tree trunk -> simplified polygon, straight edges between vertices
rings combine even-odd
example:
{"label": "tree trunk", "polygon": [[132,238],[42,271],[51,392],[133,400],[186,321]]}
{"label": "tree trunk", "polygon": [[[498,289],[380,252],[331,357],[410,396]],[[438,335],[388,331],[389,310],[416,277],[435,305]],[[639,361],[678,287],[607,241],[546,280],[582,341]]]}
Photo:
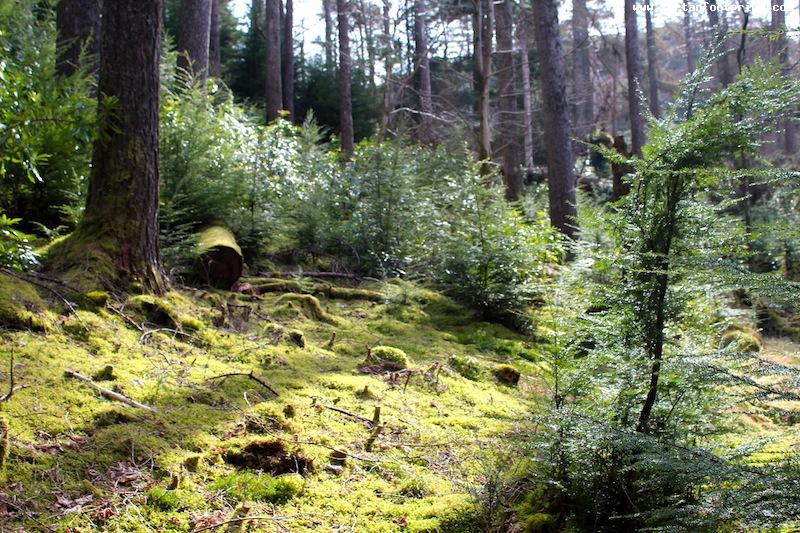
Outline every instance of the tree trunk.
{"label": "tree trunk", "polygon": [[[493,33],[494,19],[494,0],[477,0],[479,8],[478,13],[477,28],[478,34],[477,39],[476,62],[478,77],[479,98],[478,103],[479,124],[478,153],[479,159],[485,162],[490,160],[492,156],[490,114],[490,83],[492,72]],[[488,173],[489,167],[485,163],[481,168],[484,174]]]}
{"label": "tree trunk", "polygon": [[[773,0],[771,3],[773,7],[771,25],[773,31],[781,31],[780,35],[773,44],[772,57],[777,56],[779,64],[781,65],[783,74],[787,76],[789,72],[788,57],[788,45],[786,35],[786,30],[785,11],[781,10],[783,6],[783,1]],[[788,119],[783,121],[782,126],[783,132],[783,138],[782,147],[785,154],[794,154],[797,150],[795,127],[792,121]]]}
{"label": "tree trunk", "polygon": [[383,100],[381,117],[377,137],[377,141],[380,145],[384,140],[387,132],[391,112],[394,106],[394,94],[392,88],[392,73],[394,62],[394,50],[390,24],[390,13],[391,5],[389,0],[383,0],[383,11],[382,18],[384,39],[386,43],[386,50],[384,58],[385,76],[383,91]]}
{"label": "tree trunk", "polygon": [[646,44],[648,75],[649,97],[649,107],[651,112],[654,117],[659,118],[661,114],[658,91],[658,82],[656,64],[657,49],[656,48],[654,28],[653,28],[651,11],[652,7],[650,0],[646,0],[646,7],[645,15],[646,27]]}
{"label": "tree trunk", "polygon": [[333,25],[331,0],[323,0],[323,8],[325,24],[325,64],[328,71],[332,71],[334,64],[334,49],[332,33],[333,33]]}
{"label": "tree trunk", "polygon": [[375,69],[376,65],[376,54],[372,21],[372,19],[369,15],[368,8],[373,6],[370,4],[366,4],[364,0],[360,0],[361,6],[361,10],[364,15],[364,27],[366,39],[367,57],[368,62],[369,80],[371,90],[373,95],[374,95],[376,87],[375,82],[376,73]]}
{"label": "tree trunk", "polygon": [[629,118],[631,129],[631,153],[637,156],[642,156],[642,147],[645,142],[645,130],[639,94],[641,75],[641,70],[636,12],[634,10],[634,0],[625,0],[625,9],[624,13],[625,23],[625,39],[626,63],[628,87]]}
{"label": "tree trunk", "polygon": [[508,200],[517,201],[522,191],[522,177],[520,171],[521,164],[518,139],[519,133],[517,126],[516,86],[513,51],[514,47],[513,28],[512,0],[503,0],[497,4],[496,19],[498,70],[497,74],[499,99],[499,119],[502,165],[506,190],[505,195]]}
{"label": "tree trunk", "polygon": [[576,234],[575,219],[576,213],[575,176],[573,172],[573,157],[570,139],[570,128],[566,98],[563,56],[559,35],[558,10],[558,0],[536,0],[533,4],[534,29],[540,63],[541,88],[543,109],[545,146],[547,150],[549,210],[551,224],[565,235],[571,238]]}
{"label": "tree trunk", "polygon": [[337,0],[339,45],[339,73],[338,77],[339,93],[341,158],[343,162],[348,162],[352,156],[354,141],[351,92],[351,62],[349,32],[349,13],[347,0]]}
{"label": "tree trunk", "polygon": [[208,78],[210,33],[211,21],[211,0],[182,0],[180,11],[180,26],[178,38],[178,68],[189,72],[199,80],[204,81]]}
{"label": "tree trunk", "polygon": [[287,120],[294,121],[294,79],[295,75],[294,58],[293,17],[293,0],[286,0],[286,7],[284,19],[284,24],[282,76],[283,107],[288,113]]}
{"label": "tree trunk", "polygon": [[212,0],[210,27],[209,50],[209,74],[218,79],[221,75],[221,54],[220,31],[220,9],[225,9],[224,0]]}
{"label": "tree trunk", "polygon": [[415,44],[416,66],[416,83],[420,101],[419,141],[424,144],[433,144],[432,118],[433,112],[431,88],[430,63],[428,53],[428,38],[425,18],[426,14],[426,7],[425,0],[414,0]]}
{"label": "tree trunk", "polygon": [[61,76],[68,76],[74,73],[80,66],[80,55],[85,46],[90,59],[93,63],[92,67],[95,71],[99,64],[100,37],[101,21],[99,0],[60,0],[56,6],[56,23],[58,35],[57,41],[59,50],[56,66],[57,73]]}
{"label": "tree trunk", "polygon": [[266,20],[265,27],[266,49],[266,87],[265,91],[266,109],[266,119],[268,123],[280,117],[280,112],[283,106],[283,96],[281,74],[281,63],[280,0],[266,0]]}
{"label": "tree trunk", "polygon": [[529,22],[527,15],[527,10],[523,10],[522,23],[518,25],[518,40],[520,48],[521,62],[520,61],[522,83],[523,103],[524,112],[523,141],[523,161],[526,171],[530,173],[533,171],[533,127],[532,96],[528,41],[527,29]]}
{"label": "tree trunk", "polygon": [[[572,31],[574,56],[573,63],[574,135],[578,141],[586,141],[592,129],[594,118],[593,86],[591,76],[590,53],[590,42],[588,28],[589,18],[585,0],[573,0]],[[573,145],[578,153],[585,154],[587,150],[585,145],[579,142]]]}
{"label": "tree trunk", "polygon": [[696,53],[692,33],[691,12],[687,9],[684,13],[683,23],[684,27],[684,34],[686,46],[687,64],[687,73],[694,73],[696,62]]}
{"label": "tree trunk", "polygon": [[716,0],[709,0],[706,5],[709,22],[714,36],[714,45],[719,48],[717,51],[720,55],[717,61],[717,75],[720,82],[723,87],[727,87],[732,81],[732,77],[727,49],[725,51],[726,30],[725,25],[721,22]]}
{"label": "tree trunk", "polygon": [[[113,107],[98,113],[98,127],[101,134],[95,139],[85,214],[74,237],[73,245],[99,249],[116,272],[114,280],[102,280],[127,289],[132,282],[140,282],[145,290],[161,293],[165,288],[160,264],[158,240],[159,170],[158,160],[159,90],[159,62],[162,8],[162,0],[105,0],[102,15],[102,38],[98,92],[102,110],[103,102],[109,97],[114,99]],[[99,277],[103,275],[101,262],[84,250],[77,250],[88,258],[87,270],[95,269]]]}

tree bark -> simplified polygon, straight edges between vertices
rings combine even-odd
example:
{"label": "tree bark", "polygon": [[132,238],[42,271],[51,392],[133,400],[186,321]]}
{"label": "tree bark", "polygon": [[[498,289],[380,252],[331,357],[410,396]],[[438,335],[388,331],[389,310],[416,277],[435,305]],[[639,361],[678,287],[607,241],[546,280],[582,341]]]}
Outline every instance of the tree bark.
{"label": "tree bark", "polygon": [[268,123],[280,117],[280,112],[283,107],[283,97],[281,73],[281,48],[280,15],[281,0],[266,0],[266,20],[265,27],[266,49],[266,87],[265,91],[266,109],[266,119]]}
{"label": "tree bark", "polygon": [[351,60],[349,34],[349,13],[347,0],[337,0],[339,45],[339,72],[338,79],[339,91],[341,156],[343,162],[348,162],[352,156],[354,141],[351,90]]}
{"label": "tree bark", "polygon": [[[490,83],[492,72],[493,33],[494,19],[494,0],[477,0],[478,8],[477,26],[473,29],[478,32],[476,40],[477,46],[475,54],[479,98],[478,103],[479,125],[478,152],[479,159],[485,162],[490,160],[492,156],[490,113]],[[490,168],[485,163],[481,168],[482,173],[487,174]]]}
{"label": "tree bark", "polygon": [[524,116],[523,135],[523,162],[527,172],[533,172],[533,127],[532,94],[527,29],[529,22],[527,15],[527,10],[523,8],[522,15],[522,23],[518,25],[518,39],[520,50],[521,60],[520,64],[521,72]]}
{"label": "tree bark", "polygon": [[[788,75],[789,71],[788,58],[788,44],[786,36],[786,29],[785,12],[780,9],[783,5],[783,1],[773,0],[771,3],[773,7],[771,25],[772,30],[781,32],[777,40],[773,42],[772,56],[777,58],[782,70],[784,76]],[[783,138],[782,147],[785,154],[794,154],[797,150],[797,146],[795,130],[795,124],[789,119],[783,121],[782,126],[783,132]]]}
{"label": "tree bark", "polygon": [[[574,109],[573,118],[574,136],[579,141],[585,141],[591,132],[594,120],[594,100],[590,60],[590,44],[588,29],[589,18],[585,0],[573,0],[572,5],[573,9],[572,22],[573,52],[573,91]],[[574,146],[579,154],[585,154],[588,148],[582,143],[578,142]]]}
{"label": "tree bark", "polygon": [[294,121],[294,83],[295,79],[294,52],[293,23],[293,0],[286,0],[286,6],[284,19],[284,23],[282,75],[283,107],[288,113],[287,120]]}
{"label": "tree bark", "polygon": [[[126,288],[134,281],[141,282],[146,291],[161,292],[165,289],[160,263],[158,239],[159,171],[158,158],[159,136],[159,64],[162,6],[162,0],[105,0],[102,13],[103,26],[98,89],[101,109],[98,115],[98,126],[102,134],[95,139],[85,212],[77,232],[76,244],[97,246],[107,255],[118,274],[112,284]],[[113,99],[110,109],[106,108],[109,97]]]}
{"label": "tree bark", "polygon": [[59,50],[56,66],[57,73],[61,76],[68,76],[74,73],[80,66],[80,55],[85,46],[90,59],[93,63],[93,70],[97,70],[99,63],[100,38],[101,22],[99,0],[62,0],[57,3],[56,8],[57,43]]}
{"label": "tree bark", "polygon": [[687,8],[684,12],[683,24],[684,28],[684,36],[686,45],[687,63],[687,73],[694,73],[696,62],[696,53],[694,45],[694,40],[692,34],[691,12]]}
{"label": "tree bark", "polygon": [[726,30],[725,26],[720,18],[716,0],[709,0],[706,5],[709,22],[713,33],[715,46],[719,48],[717,52],[721,55],[717,61],[717,75],[720,82],[723,87],[727,87],[733,80],[727,50],[725,50]]}
{"label": "tree bark", "polygon": [[220,9],[225,9],[225,0],[212,0],[210,27],[209,50],[209,74],[218,79],[221,75],[221,54],[220,31]]}
{"label": "tree bark", "polygon": [[499,95],[499,121],[502,164],[504,180],[506,189],[505,194],[508,200],[515,201],[519,198],[522,191],[522,177],[520,171],[521,164],[518,138],[516,94],[514,59],[513,54],[514,45],[513,28],[512,0],[503,0],[497,4],[496,15],[497,52],[498,57],[497,88]]}
{"label": "tree bark", "polygon": [[573,172],[573,157],[570,139],[570,128],[566,98],[563,56],[559,35],[558,10],[558,0],[536,0],[533,4],[534,31],[539,54],[544,123],[544,134],[548,165],[548,180],[549,212],[551,224],[565,235],[571,238],[576,234],[575,219],[576,214],[575,189],[575,176]]}
{"label": "tree bark", "polygon": [[658,82],[656,64],[657,49],[656,48],[654,28],[653,28],[651,11],[652,5],[650,0],[646,0],[646,9],[645,13],[646,29],[646,47],[648,72],[649,102],[649,107],[651,112],[654,117],[659,118],[661,114],[658,91]]}
{"label": "tree bark", "polygon": [[334,63],[334,49],[332,33],[333,33],[333,25],[331,0],[323,0],[323,8],[325,24],[325,49],[326,69],[329,71],[333,69]]}
{"label": "tree bark", "polygon": [[425,0],[414,0],[415,45],[416,65],[416,81],[420,104],[419,131],[418,140],[424,144],[430,144],[434,142],[432,127],[433,106],[432,101],[430,67],[428,44],[428,38],[425,18],[426,14],[426,7]]}
{"label": "tree bark", "polygon": [[389,0],[383,0],[383,11],[382,15],[383,31],[383,35],[386,45],[386,49],[384,57],[385,77],[384,81],[382,110],[377,137],[377,141],[379,144],[384,141],[388,128],[391,112],[394,106],[394,93],[392,87],[392,72],[395,59],[394,54],[394,50],[390,24],[390,11],[391,5]]}
{"label": "tree bark", "polygon": [[180,26],[178,38],[178,68],[190,73],[202,82],[208,78],[210,30],[211,26],[211,0],[182,0],[180,11]]}
{"label": "tree bark", "polygon": [[637,156],[642,156],[642,147],[645,142],[645,135],[644,118],[642,112],[639,92],[641,77],[641,68],[638,37],[637,18],[634,9],[634,0],[625,0],[625,9],[624,13],[625,23],[625,44],[628,87],[629,118],[631,129],[631,153]]}

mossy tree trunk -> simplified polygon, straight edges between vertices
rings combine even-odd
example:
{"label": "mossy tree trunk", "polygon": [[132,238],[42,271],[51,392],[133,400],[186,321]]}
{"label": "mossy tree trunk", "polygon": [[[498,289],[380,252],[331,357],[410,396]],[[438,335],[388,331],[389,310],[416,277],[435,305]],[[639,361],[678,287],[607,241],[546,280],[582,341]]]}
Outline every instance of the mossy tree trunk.
{"label": "mossy tree trunk", "polygon": [[283,107],[283,98],[281,64],[281,47],[280,16],[281,4],[280,0],[266,0],[266,14],[265,25],[266,49],[266,83],[265,90],[266,118],[267,122],[271,122],[280,117],[280,112]]}
{"label": "mossy tree trunk", "polygon": [[100,110],[98,120],[100,133],[94,146],[85,215],[77,231],[71,238],[76,246],[91,245],[102,249],[114,267],[116,279],[106,280],[126,289],[132,282],[140,282],[145,290],[161,293],[165,287],[160,264],[158,241],[158,204],[159,182],[158,151],[159,85],[159,62],[162,8],[162,0],[105,0],[103,7],[103,22],[99,84]]}

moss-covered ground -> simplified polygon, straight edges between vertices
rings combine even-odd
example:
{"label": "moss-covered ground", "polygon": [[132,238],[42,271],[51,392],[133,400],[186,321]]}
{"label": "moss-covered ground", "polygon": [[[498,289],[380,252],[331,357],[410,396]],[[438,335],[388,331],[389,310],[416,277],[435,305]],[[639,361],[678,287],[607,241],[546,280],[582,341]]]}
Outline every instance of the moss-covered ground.
{"label": "moss-covered ground", "polygon": [[[259,295],[177,288],[159,300],[148,298],[69,307],[40,286],[23,285],[23,320],[6,329],[0,348],[0,393],[7,391],[12,358],[15,384],[23,387],[0,407],[9,424],[10,453],[0,476],[0,530],[5,531],[289,531],[470,531],[473,497],[490,462],[499,454],[515,423],[535,409],[535,350],[522,337],[498,325],[477,321],[470,312],[437,293],[404,282],[364,284],[364,293],[330,290],[297,296],[268,292]],[[368,363],[368,353],[375,345],[396,348],[408,355],[410,367],[392,372]],[[156,413],[108,399],[89,383],[64,376],[71,369],[106,389],[155,408]],[[516,387],[499,383],[494,372],[499,364],[511,364],[523,374]],[[26,328],[34,317],[47,328]],[[4,290],[15,290],[4,276]]]}

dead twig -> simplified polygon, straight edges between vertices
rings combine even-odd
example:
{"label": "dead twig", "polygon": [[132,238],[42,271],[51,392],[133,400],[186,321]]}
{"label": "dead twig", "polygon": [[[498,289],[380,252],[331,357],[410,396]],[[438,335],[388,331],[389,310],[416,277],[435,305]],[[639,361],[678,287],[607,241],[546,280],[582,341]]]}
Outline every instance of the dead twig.
{"label": "dead twig", "polygon": [[8,401],[12,396],[16,392],[25,388],[29,388],[29,385],[25,385],[15,386],[14,371],[14,352],[12,347],[10,357],[9,380],[9,390],[7,393],[0,397],[0,402]]}
{"label": "dead twig", "polygon": [[369,428],[373,428],[376,424],[372,420],[366,417],[360,415],[334,406],[318,403],[316,397],[312,401],[312,406],[318,406],[321,408],[325,408],[344,415],[355,419],[367,424]]}
{"label": "dead twig", "polygon": [[65,377],[77,379],[97,390],[104,397],[111,400],[120,402],[130,406],[148,411],[152,413],[157,413],[156,409],[150,406],[141,403],[121,394],[102,387],[89,378],[75,371],[69,370],[65,370]]}
{"label": "dead twig", "polygon": [[279,393],[264,380],[254,375],[252,369],[249,373],[239,372],[234,372],[220,375],[209,378],[209,380],[225,379],[229,377],[240,376],[246,377],[258,383],[269,391],[275,396],[278,397]]}

